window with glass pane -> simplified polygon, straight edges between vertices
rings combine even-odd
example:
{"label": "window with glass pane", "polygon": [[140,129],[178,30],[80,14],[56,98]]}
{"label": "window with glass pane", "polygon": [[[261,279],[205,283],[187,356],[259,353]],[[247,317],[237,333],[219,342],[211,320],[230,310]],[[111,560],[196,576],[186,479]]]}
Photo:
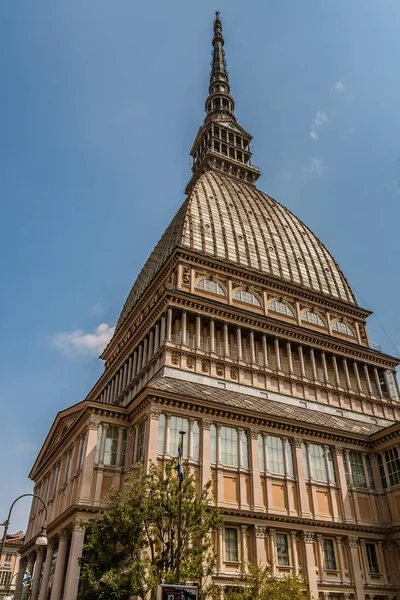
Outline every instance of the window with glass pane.
{"label": "window with glass pane", "polygon": [[336,570],[336,561],[334,549],[334,544],[333,540],[329,539],[324,539],[323,544],[325,564],[325,568],[328,570]]}
{"label": "window with glass pane", "polygon": [[183,431],[187,433],[183,437],[183,458],[186,459],[188,458],[188,447],[189,429],[188,420],[182,417],[170,416],[169,421],[169,452],[170,456],[177,456],[178,446],[180,441],[180,437],[179,432]]}
{"label": "window with glass pane", "polygon": [[329,448],[325,451],[327,452],[328,466],[329,471],[330,479],[332,482],[336,482],[336,477],[335,466],[334,457],[332,452],[330,448]]}
{"label": "window with glass pane", "polygon": [[165,441],[166,425],[166,416],[165,414],[161,414],[159,419],[158,432],[158,454],[164,454]]}
{"label": "window with glass pane", "polygon": [[67,456],[67,460],[66,467],[64,483],[65,484],[68,482],[71,474],[72,460],[72,450],[70,450]]}
{"label": "window with glass pane", "polygon": [[375,544],[370,543],[366,543],[366,550],[368,562],[369,571],[371,574],[375,574],[379,573],[379,568],[378,564],[376,548]]}
{"label": "window with glass pane", "polygon": [[196,285],[196,289],[202,290],[211,293],[222,296],[225,296],[225,292],[222,286],[218,283],[212,280],[202,279],[198,281]]}
{"label": "window with glass pane", "polygon": [[370,457],[369,455],[366,455],[366,462],[368,475],[369,481],[369,485],[371,489],[375,489],[375,485],[372,468]]}
{"label": "window with glass pane", "polygon": [[238,562],[238,534],[236,528],[225,528],[225,558],[226,562]]}
{"label": "window with glass pane", "polygon": [[220,429],[220,433],[221,453],[222,464],[229,466],[238,466],[238,433],[236,429],[222,426]]}
{"label": "window with glass pane", "polygon": [[308,452],[309,454],[312,473],[312,478],[318,481],[327,482],[328,478],[323,447],[318,445],[312,444],[308,444]]}
{"label": "window with glass pane", "polygon": [[240,290],[235,293],[234,298],[244,303],[249,304],[256,306],[261,306],[261,304],[257,297],[252,293],[244,290]]}
{"label": "window with glass pane", "polygon": [[290,440],[286,440],[285,443],[285,448],[287,459],[287,475],[294,476],[293,455],[293,450],[292,443]]}
{"label": "window with glass pane", "polygon": [[110,427],[110,425],[107,429],[105,445],[104,458],[104,465],[108,465],[115,466],[117,463],[118,436],[119,434],[118,427]]}
{"label": "window with glass pane", "polygon": [[242,449],[242,466],[247,469],[249,466],[248,444],[248,439],[247,432],[243,431],[242,431],[241,435]]}
{"label": "window with glass pane", "polygon": [[378,461],[379,471],[380,473],[382,488],[385,489],[387,488],[387,483],[385,471],[384,467],[383,462],[382,456],[379,454],[377,455]]}
{"label": "window with glass pane", "polygon": [[270,311],[285,315],[285,316],[294,317],[294,313],[290,307],[286,304],[282,302],[278,301],[274,301],[270,303],[269,308]]}
{"label": "window with glass pane", "polygon": [[96,442],[95,455],[94,464],[98,465],[97,464],[99,463],[100,455],[100,450],[102,434],[103,429],[101,423],[98,428],[97,440]]}
{"label": "window with glass pane", "polygon": [[359,488],[366,489],[367,487],[367,481],[362,458],[362,454],[355,452],[349,452],[349,458],[354,486]]}
{"label": "window with glass pane", "polygon": [[143,421],[138,425],[137,430],[137,446],[136,451],[135,462],[142,462],[144,457],[144,452],[145,430],[145,421]]}
{"label": "window with glass pane", "polygon": [[263,472],[265,471],[265,467],[264,448],[264,439],[262,435],[258,435],[258,453],[259,461],[260,471]]}
{"label": "window with glass pane", "polygon": [[355,337],[355,335],[351,328],[345,323],[340,321],[336,321],[333,325],[332,329],[337,332],[350,337]]}
{"label": "window with glass pane", "polygon": [[268,471],[272,473],[281,474],[285,474],[285,469],[283,449],[283,444],[281,439],[277,437],[268,435],[266,438],[267,456]]}
{"label": "window with glass pane", "polygon": [[210,428],[210,457],[211,463],[215,464],[217,461],[217,443],[216,426],[212,424]]}
{"label": "window with glass pane", "polygon": [[304,313],[303,311],[301,318],[302,322],[307,322],[311,324],[320,326],[321,327],[326,327],[324,322],[317,313],[314,313],[310,311],[305,311]]}
{"label": "window with glass pane", "polygon": [[385,456],[387,469],[389,476],[390,484],[393,486],[400,484],[400,461],[397,448],[395,447],[385,451]]}
{"label": "window with glass pane", "polygon": [[289,564],[288,536],[285,534],[277,533],[276,536],[277,564],[283,566],[288,566]]}
{"label": "window with glass pane", "polygon": [[304,472],[305,478],[309,479],[309,470],[308,466],[307,449],[305,444],[303,442],[302,447],[302,455]]}

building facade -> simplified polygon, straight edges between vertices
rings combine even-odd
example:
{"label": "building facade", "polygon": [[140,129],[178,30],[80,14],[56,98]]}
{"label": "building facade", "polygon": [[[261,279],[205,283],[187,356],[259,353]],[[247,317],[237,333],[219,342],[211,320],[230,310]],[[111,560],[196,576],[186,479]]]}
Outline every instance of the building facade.
{"label": "building facade", "polygon": [[18,578],[20,574],[19,555],[19,549],[24,545],[24,533],[20,531],[14,534],[8,534],[6,537],[3,554],[0,557],[0,600],[2,600],[9,594],[13,594],[15,590]]}
{"label": "building facade", "polygon": [[223,510],[224,524],[212,535],[219,559],[214,578],[222,599],[237,576],[240,560],[269,561],[276,576],[294,573],[305,577],[315,600],[392,600],[400,597],[400,516],[399,391],[395,370],[400,361],[372,348],[365,321],[371,313],[359,306],[343,273],[321,241],[286,208],[255,187],[260,171],[251,164],[250,134],[237,123],[225,64],[221,21],[217,13],[214,25],[212,70],[205,119],[192,146],[193,167],[184,202],[138,276],[123,307],[114,335],[103,354],[106,369],[85,400],[58,414],[30,473],[37,494],[45,500],[49,513],[48,533],[50,542],[45,555],[36,555],[34,543],[44,518],[41,506],[33,500],[21,562],[34,573],[32,600],[75,600],[79,595],[79,563],[85,534],[81,522],[106,507],[110,486],[122,487],[125,473],[137,462],[161,464],[176,455],[179,430],[186,430],[184,455],[201,485],[212,480],[213,502]]}

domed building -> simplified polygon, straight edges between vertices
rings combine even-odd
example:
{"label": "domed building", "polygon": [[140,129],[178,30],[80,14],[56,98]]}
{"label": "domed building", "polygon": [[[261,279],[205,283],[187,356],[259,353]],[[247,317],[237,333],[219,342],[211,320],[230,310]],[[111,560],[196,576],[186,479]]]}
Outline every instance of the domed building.
{"label": "domed building", "polygon": [[122,309],[115,332],[103,355],[105,371],[86,398],[58,414],[30,473],[37,494],[45,500],[49,511],[49,544],[46,554],[35,553],[35,538],[44,520],[40,505],[33,502],[21,561],[33,574],[32,600],[75,600],[79,595],[79,561],[85,534],[80,522],[106,507],[111,486],[120,487],[124,474],[135,463],[163,462],[176,455],[179,431],[186,430],[184,456],[201,485],[212,480],[215,502],[223,511],[224,523],[213,537],[219,560],[214,577],[222,599],[234,583],[240,561],[270,562],[275,575],[299,574],[305,577],[315,600],[386,600],[400,598],[400,518],[399,393],[395,370],[399,360],[375,350],[370,343],[365,319],[372,313],[360,307],[345,276],[323,243],[289,210],[255,187],[260,171],[252,165],[251,135],[236,122],[224,55],[221,19],[217,13],[214,23],[213,58],[205,120],[192,144],[192,177],[186,189],[186,199],[154,249],[135,282]]}

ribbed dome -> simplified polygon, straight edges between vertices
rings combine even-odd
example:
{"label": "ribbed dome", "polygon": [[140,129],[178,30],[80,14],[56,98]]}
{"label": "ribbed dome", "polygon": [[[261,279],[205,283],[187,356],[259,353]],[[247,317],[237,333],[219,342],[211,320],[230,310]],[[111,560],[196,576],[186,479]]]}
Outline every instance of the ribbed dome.
{"label": "ribbed dome", "polygon": [[356,304],[355,297],[340,268],[320,240],[296,217],[286,208],[254,187],[214,171],[208,171],[201,176],[153,251],[138,277],[122,310],[118,324],[123,321],[167,258],[176,247],[184,247],[208,256],[257,271],[343,301]]}

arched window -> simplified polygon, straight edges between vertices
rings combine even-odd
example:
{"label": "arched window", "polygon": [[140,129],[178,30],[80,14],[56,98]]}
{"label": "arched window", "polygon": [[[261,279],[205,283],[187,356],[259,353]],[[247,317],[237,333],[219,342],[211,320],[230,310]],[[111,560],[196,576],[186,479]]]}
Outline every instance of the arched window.
{"label": "arched window", "polygon": [[326,326],[324,322],[318,314],[310,311],[306,311],[302,313],[301,318],[301,322],[305,322],[325,328]]}
{"label": "arched window", "polygon": [[244,303],[249,304],[260,307],[262,305],[261,304],[257,297],[252,293],[248,291],[244,290],[239,290],[235,293],[234,298],[236,300],[238,300]]}
{"label": "arched window", "polygon": [[200,279],[197,283],[195,287],[200,290],[222,296],[226,296],[225,292],[223,288],[220,284],[215,281],[207,279]]}
{"label": "arched window", "polygon": [[347,324],[347,323],[340,321],[336,321],[333,325],[332,330],[339,333],[343,335],[346,335],[351,337],[355,337],[355,333],[353,331]]}
{"label": "arched window", "polygon": [[276,300],[275,300],[270,303],[269,307],[269,311],[274,312],[293,318],[295,317],[295,315],[292,309],[286,304],[280,301]]}

